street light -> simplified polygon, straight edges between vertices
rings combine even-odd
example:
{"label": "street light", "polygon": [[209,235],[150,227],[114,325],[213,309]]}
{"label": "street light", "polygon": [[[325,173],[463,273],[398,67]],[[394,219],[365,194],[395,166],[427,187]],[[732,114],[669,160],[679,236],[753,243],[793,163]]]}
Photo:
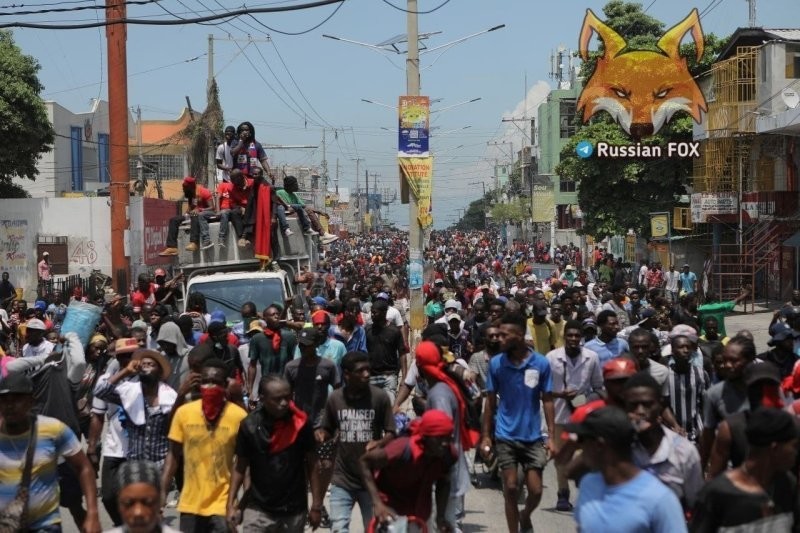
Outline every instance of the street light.
{"label": "street light", "polygon": [[432,114],[439,113],[457,107],[470,103],[478,101],[482,99],[482,97],[477,97],[472,99],[463,101],[440,109],[433,110],[429,113]]}

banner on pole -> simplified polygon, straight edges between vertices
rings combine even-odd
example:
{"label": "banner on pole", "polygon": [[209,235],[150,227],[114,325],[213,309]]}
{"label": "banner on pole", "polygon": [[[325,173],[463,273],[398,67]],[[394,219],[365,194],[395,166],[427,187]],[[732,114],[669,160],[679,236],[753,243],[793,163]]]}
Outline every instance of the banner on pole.
{"label": "banner on pole", "polygon": [[418,212],[417,218],[420,225],[423,229],[430,227],[433,224],[431,198],[432,189],[433,157],[400,157],[398,159],[402,180],[408,184],[409,192],[417,198]]}
{"label": "banner on pole", "polygon": [[398,108],[399,119],[398,136],[398,157],[427,157],[429,153],[429,131],[430,101],[428,96],[400,96]]}
{"label": "banner on pole", "polygon": [[651,238],[667,238],[669,235],[669,215],[665,213],[655,213],[651,215]]}

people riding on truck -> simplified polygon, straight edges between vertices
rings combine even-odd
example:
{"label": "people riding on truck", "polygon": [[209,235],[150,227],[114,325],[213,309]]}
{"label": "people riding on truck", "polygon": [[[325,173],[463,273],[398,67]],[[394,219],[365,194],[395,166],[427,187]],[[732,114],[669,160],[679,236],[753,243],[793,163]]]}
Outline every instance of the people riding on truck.
{"label": "people riding on truck", "polygon": [[191,176],[186,176],[182,183],[183,192],[188,204],[186,214],[170,218],[166,243],[166,248],[159,253],[160,256],[177,256],[179,252],[177,246],[179,228],[182,222],[188,218],[190,222],[190,242],[186,247],[187,251],[197,251],[202,237],[202,249],[206,249],[212,246],[209,235],[208,222],[208,217],[215,214],[215,203],[211,193],[206,187],[197,184],[195,178]]}

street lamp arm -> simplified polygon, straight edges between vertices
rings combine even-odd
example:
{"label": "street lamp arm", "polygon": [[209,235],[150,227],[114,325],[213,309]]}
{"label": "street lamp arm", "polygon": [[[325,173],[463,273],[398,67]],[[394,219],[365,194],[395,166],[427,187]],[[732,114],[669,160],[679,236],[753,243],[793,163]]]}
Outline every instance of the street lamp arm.
{"label": "street lamp arm", "polygon": [[432,114],[439,113],[459,106],[478,101],[482,99],[482,97],[479,97],[463,101],[446,107],[439,109],[433,110],[429,113]]}
{"label": "street lamp arm", "polygon": [[420,56],[421,55],[446,48],[483,34],[500,29],[505,27],[505,23],[497,26],[468,35],[447,43],[437,46],[433,48],[428,48],[420,51]]}

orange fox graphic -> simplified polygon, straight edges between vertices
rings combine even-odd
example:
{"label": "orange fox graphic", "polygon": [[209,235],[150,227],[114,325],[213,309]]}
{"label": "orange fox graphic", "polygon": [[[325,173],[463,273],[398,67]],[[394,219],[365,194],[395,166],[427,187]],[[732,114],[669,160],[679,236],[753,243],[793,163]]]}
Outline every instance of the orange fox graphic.
{"label": "orange fox graphic", "polygon": [[588,45],[594,30],[604,43],[604,55],[597,60],[595,69],[582,91],[577,104],[578,109],[583,111],[584,124],[599,111],[607,111],[624,130],[636,141],[657,133],[677,111],[686,110],[698,124],[701,119],[701,111],[707,111],[707,105],[703,94],[689,72],[686,59],[680,55],[680,43],[689,30],[696,45],[696,56],[698,60],[703,56],[704,40],[697,9],[693,10],[686,18],[668,30],[657,43],[658,51],[631,50],[624,39],[615,31],[603,22],[589,9],[586,14],[581,31],[579,51],[584,62],[589,58]]}

